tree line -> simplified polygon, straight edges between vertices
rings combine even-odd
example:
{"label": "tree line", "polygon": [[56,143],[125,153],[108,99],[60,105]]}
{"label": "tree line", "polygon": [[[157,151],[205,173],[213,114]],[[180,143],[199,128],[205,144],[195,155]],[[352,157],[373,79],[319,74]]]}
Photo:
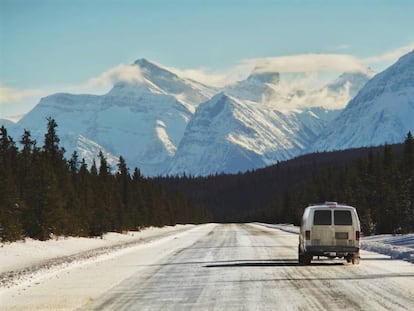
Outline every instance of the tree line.
{"label": "tree line", "polygon": [[135,230],[148,226],[173,225],[179,223],[226,222],[249,222],[288,223],[299,224],[304,208],[310,203],[335,201],[355,206],[360,216],[362,229],[365,234],[403,232],[414,232],[414,137],[409,132],[403,144],[309,154],[264,168],[237,174],[218,174],[205,177],[183,176],[172,176],[152,178],[144,178],[136,167],[131,175],[122,155],[113,174],[103,153],[98,154],[98,164],[94,161],[90,167],[75,151],[67,161],[64,156],[65,151],[59,144],[60,140],[56,132],[57,125],[54,119],[49,118],[42,148],[38,146],[26,129],[19,141],[20,149],[7,133],[6,127],[0,127],[0,240],[12,241],[27,237],[44,240],[54,235],[97,236],[109,231]]}
{"label": "tree line", "polygon": [[412,134],[408,133],[403,144],[390,145],[368,148],[362,148],[331,152],[316,153],[303,156],[268,167],[244,173],[229,175],[215,175],[204,177],[180,176],[172,176],[154,179],[154,181],[165,187],[168,191],[185,193],[190,199],[206,208],[215,222],[247,222],[258,221],[272,223],[292,223],[298,225],[304,209],[308,204],[329,201],[342,202],[356,207],[361,220],[362,229],[365,234],[403,232],[414,232],[414,140]]}
{"label": "tree line", "polygon": [[199,223],[208,220],[205,210],[182,195],[167,193],[163,187],[143,177],[137,167],[131,175],[123,157],[119,157],[116,173],[112,173],[104,154],[100,152],[98,156],[98,164],[94,162],[89,168],[84,159],[80,159],[76,150],[67,161],[64,156],[65,151],[59,144],[60,140],[56,131],[57,125],[54,119],[47,118],[47,131],[44,136],[44,145],[38,148],[36,141],[31,136],[30,131],[25,130],[19,141],[21,148],[17,147],[15,142],[8,134],[4,125],[0,129],[0,241],[13,241],[27,237],[42,240],[49,239],[52,235],[97,236],[109,231],[135,230],[148,226],[174,225],[178,223]]}

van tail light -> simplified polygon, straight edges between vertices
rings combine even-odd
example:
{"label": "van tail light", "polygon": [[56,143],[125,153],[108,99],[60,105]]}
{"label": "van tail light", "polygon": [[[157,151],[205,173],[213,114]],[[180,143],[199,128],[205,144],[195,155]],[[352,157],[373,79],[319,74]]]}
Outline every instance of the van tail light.
{"label": "van tail light", "polygon": [[360,239],[360,231],[356,231],[356,240],[359,241]]}
{"label": "van tail light", "polygon": [[306,240],[310,240],[311,239],[310,236],[310,230],[306,230],[305,232],[305,236]]}

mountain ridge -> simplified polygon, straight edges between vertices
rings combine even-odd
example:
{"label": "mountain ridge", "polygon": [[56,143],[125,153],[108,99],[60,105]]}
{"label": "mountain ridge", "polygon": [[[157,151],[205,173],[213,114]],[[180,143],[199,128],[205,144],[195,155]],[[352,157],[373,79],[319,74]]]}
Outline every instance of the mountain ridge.
{"label": "mountain ridge", "polygon": [[[345,73],[318,89],[305,89],[294,84],[288,85],[279,72],[263,72],[255,70],[245,79],[221,88],[211,87],[193,80],[184,78],[162,66],[140,58],[130,66],[139,66],[140,76],[132,81],[118,81],[108,93],[103,95],[78,95],[59,93],[42,98],[38,105],[14,126],[12,131],[15,137],[19,137],[25,128],[30,129],[37,140],[41,139],[46,118],[50,116],[56,119],[63,137],[62,144],[70,152],[75,148],[90,164],[94,157],[87,149],[94,150],[99,146],[106,151],[114,167],[118,156],[122,155],[130,166],[138,166],[144,175],[151,176],[178,174],[207,175],[218,173],[232,173],[259,168],[315,150],[329,150],[330,146],[321,144],[328,128],[337,127],[343,122],[347,110],[353,107],[355,98],[369,97],[364,89],[369,89],[373,83],[367,82],[372,73]],[[411,56],[402,60],[408,64],[399,65],[393,69],[395,75],[414,62]],[[393,91],[397,85],[412,85],[403,78],[388,88]],[[386,114],[375,122],[382,122],[390,115]],[[356,97],[344,108],[354,93]],[[401,132],[406,127],[395,130]],[[400,134],[402,140],[406,132]]]}
{"label": "mountain ridge", "polygon": [[380,145],[386,143],[397,143],[401,142],[409,131],[414,131],[414,51],[402,56],[395,64],[373,77],[356,95],[333,123],[323,130],[312,150],[335,150],[359,147]]}

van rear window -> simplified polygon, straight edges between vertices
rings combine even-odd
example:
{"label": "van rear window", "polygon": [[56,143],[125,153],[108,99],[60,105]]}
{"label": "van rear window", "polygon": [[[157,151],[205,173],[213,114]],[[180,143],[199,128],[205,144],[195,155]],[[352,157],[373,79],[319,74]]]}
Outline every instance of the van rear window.
{"label": "van rear window", "polygon": [[352,219],[351,212],[349,211],[345,211],[337,210],[335,211],[334,212],[334,224],[337,225],[352,225]]}
{"label": "van rear window", "polygon": [[316,210],[314,213],[314,219],[313,224],[316,225],[331,225],[331,211],[329,210]]}

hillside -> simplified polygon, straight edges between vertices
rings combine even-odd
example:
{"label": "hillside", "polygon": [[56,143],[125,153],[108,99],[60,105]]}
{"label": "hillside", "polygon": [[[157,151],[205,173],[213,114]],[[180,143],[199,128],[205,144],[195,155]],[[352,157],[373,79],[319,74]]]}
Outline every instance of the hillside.
{"label": "hillside", "polygon": [[[367,232],[370,222],[375,221],[378,232],[391,232],[394,226],[401,226],[404,221],[400,210],[396,216],[395,210],[401,207],[401,198],[414,199],[414,146],[413,136],[404,143],[390,146],[352,149],[343,151],[317,153],[301,156],[275,165],[241,174],[223,175],[213,175],[206,177],[179,177],[158,178],[154,180],[173,193],[182,193],[204,207],[211,213],[213,222],[246,222],[253,221],[298,223],[304,207],[311,202],[323,202],[329,200],[343,202],[356,206],[364,220],[364,227]],[[406,225],[406,230],[414,230],[414,216],[412,213]],[[404,208],[412,208],[412,203],[407,203]]]}

